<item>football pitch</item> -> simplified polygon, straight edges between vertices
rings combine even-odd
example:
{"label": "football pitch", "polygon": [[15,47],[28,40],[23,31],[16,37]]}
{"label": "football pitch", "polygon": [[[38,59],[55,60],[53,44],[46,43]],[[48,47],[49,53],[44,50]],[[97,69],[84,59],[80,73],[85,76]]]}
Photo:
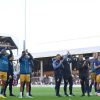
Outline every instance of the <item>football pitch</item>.
{"label": "football pitch", "polygon": [[55,92],[54,87],[32,87],[32,92],[33,98],[24,98],[26,97],[22,98],[18,98],[19,96],[19,87],[14,87],[13,92],[16,96],[17,97],[10,97],[9,94],[8,89],[7,91],[6,95],[7,93],[7,98],[4,99],[9,100],[22,100],[20,99],[25,100],[100,100],[100,97],[98,97],[94,95],[93,95],[89,97],[87,95],[83,97],[81,97],[81,92],[80,88],[74,88],[73,91],[75,92],[72,92],[76,95],[72,97],[65,97],[64,95],[63,88],[61,88],[60,93],[62,96],[63,97],[57,97],[55,96]]}

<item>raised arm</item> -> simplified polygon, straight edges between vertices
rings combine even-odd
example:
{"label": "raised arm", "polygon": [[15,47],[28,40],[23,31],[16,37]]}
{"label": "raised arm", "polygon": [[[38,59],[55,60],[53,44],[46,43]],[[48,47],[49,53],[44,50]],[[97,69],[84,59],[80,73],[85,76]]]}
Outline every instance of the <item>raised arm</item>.
{"label": "raised arm", "polygon": [[62,62],[61,60],[58,64],[57,61],[58,60],[53,60],[53,63],[52,64],[54,69],[56,69],[62,66]]}
{"label": "raised arm", "polygon": [[13,55],[13,53],[11,49],[8,49],[10,54],[9,54],[8,58],[12,57]]}
{"label": "raised arm", "polygon": [[0,53],[0,58],[2,56],[6,49],[5,47],[4,49],[2,49]]}
{"label": "raised arm", "polygon": [[29,53],[28,54],[30,58],[31,66],[32,67],[34,67],[34,60],[33,56]]}
{"label": "raised arm", "polygon": [[96,69],[100,68],[100,65],[97,65],[97,63],[94,63],[94,68]]}
{"label": "raised arm", "polygon": [[29,55],[31,60],[34,61],[34,60],[33,56],[29,53],[27,54]]}

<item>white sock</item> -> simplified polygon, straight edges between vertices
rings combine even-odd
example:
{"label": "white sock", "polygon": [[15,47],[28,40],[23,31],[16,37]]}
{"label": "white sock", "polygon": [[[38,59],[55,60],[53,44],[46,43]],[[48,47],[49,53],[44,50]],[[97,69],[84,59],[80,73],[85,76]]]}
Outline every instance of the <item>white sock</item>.
{"label": "white sock", "polygon": [[20,92],[20,96],[22,97],[22,92]]}
{"label": "white sock", "polygon": [[29,96],[29,92],[28,93],[27,91],[26,96]]}

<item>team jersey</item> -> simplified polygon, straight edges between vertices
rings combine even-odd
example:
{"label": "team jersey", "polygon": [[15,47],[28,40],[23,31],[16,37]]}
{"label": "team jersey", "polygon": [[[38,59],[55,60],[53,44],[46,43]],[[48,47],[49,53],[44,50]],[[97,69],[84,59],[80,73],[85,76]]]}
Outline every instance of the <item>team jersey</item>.
{"label": "team jersey", "polygon": [[30,64],[30,59],[28,58],[23,57],[19,60],[20,64],[20,74],[30,74],[31,73]]}
{"label": "team jersey", "polygon": [[90,60],[91,66],[91,72],[95,72],[94,64],[97,59],[94,59],[94,58]]}
{"label": "team jersey", "polygon": [[8,55],[3,55],[1,56],[0,57],[0,71],[7,72],[8,72],[9,64]]}
{"label": "team jersey", "polygon": [[[100,61],[98,60],[96,60],[94,64],[96,65],[94,66],[99,66],[100,65]],[[100,74],[100,68],[96,68],[96,75]]]}
{"label": "team jersey", "polygon": [[9,62],[10,56],[11,58],[13,54],[11,50],[9,50],[10,54],[5,54],[1,53],[6,49],[2,49],[2,51],[0,53],[0,71],[4,72],[8,72],[9,66]]}
{"label": "team jersey", "polygon": [[70,62],[69,62],[66,60],[64,60],[63,63],[64,66],[63,71],[63,76],[65,77],[67,77],[71,76],[71,71],[70,66]]}

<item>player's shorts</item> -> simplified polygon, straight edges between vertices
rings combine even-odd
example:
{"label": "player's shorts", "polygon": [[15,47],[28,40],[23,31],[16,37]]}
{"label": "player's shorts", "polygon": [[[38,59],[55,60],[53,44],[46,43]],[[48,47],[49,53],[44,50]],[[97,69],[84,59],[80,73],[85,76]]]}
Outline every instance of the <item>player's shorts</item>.
{"label": "player's shorts", "polygon": [[0,72],[0,79],[4,81],[8,80],[7,79],[7,72]]}
{"label": "player's shorts", "polygon": [[100,75],[99,73],[96,77],[96,82],[100,82]]}
{"label": "player's shorts", "polygon": [[30,74],[20,74],[20,82],[30,82]]}
{"label": "player's shorts", "polygon": [[96,73],[93,73],[92,71],[91,76],[91,80],[96,80]]}

